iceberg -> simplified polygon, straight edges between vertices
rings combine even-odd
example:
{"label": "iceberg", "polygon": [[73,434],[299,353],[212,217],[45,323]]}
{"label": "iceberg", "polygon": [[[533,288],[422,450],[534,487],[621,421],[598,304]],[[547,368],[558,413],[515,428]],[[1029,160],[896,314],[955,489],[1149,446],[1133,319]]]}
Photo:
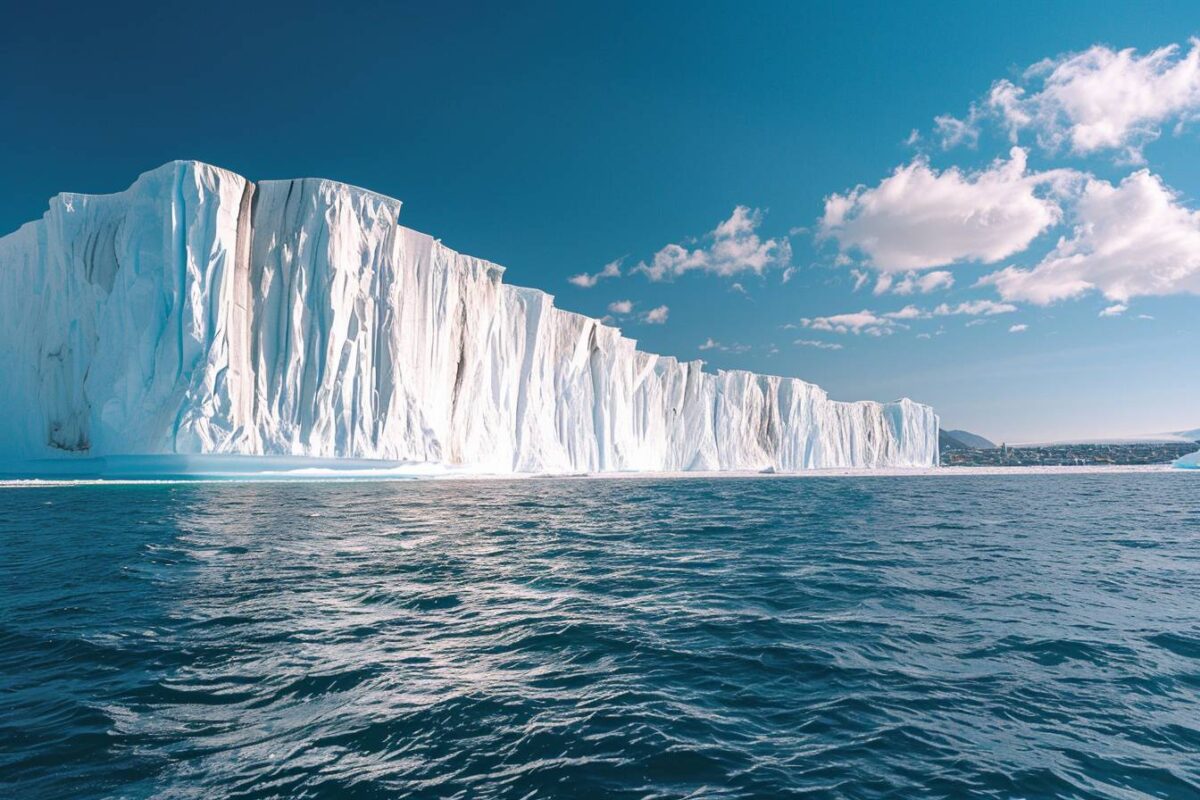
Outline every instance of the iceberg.
{"label": "iceberg", "polygon": [[453,251],[434,238],[399,225],[400,201],[328,179],[253,181],[208,164],[181,160],[144,173],[125,191],[107,195],[60,194],[44,215],[0,240],[0,468],[18,475],[95,459],[220,456],[272,457],[441,466],[487,473],[574,473],[616,471],[769,470],[782,472],[835,467],[933,466],[938,460],[938,419],[930,407],[905,399],[890,403],[833,401],[821,388],[802,380],[737,371],[705,372],[702,363],[642,352],[617,329],[556,307],[550,294],[503,283],[503,267]]}

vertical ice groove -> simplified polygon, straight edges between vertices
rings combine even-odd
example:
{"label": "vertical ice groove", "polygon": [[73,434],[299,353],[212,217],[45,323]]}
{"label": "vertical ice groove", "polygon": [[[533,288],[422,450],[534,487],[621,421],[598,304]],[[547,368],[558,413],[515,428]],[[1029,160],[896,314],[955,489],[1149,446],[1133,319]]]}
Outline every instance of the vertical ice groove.
{"label": "vertical ice groove", "polygon": [[233,282],[233,295],[229,330],[230,366],[230,381],[233,395],[232,420],[238,431],[244,435],[253,435],[254,387],[252,379],[253,368],[250,355],[254,323],[250,261],[256,186],[252,181],[246,181],[238,207]]}
{"label": "vertical ice groove", "polygon": [[937,464],[937,419],[931,408],[910,401],[841,403],[806,381],[737,371],[703,372],[702,364],[642,353],[613,327],[555,307],[550,294],[503,284],[503,268],[453,251],[431,237],[399,226],[400,201],[323,179],[251,182],[224,170],[194,162],[175,162],[143,175],[126,191],[110,195],[59,195],[42,218],[0,239],[0,448],[0,461],[87,456],[183,453],[282,455],[452,463],[488,471],[555,472],[610,470],[803,469],[829,467],[923,466]]}

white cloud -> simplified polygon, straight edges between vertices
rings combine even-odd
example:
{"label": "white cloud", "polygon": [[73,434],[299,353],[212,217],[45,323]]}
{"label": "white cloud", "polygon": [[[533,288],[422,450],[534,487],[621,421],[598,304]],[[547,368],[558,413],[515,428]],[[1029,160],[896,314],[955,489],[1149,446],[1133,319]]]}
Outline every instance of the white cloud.
{"label": "white cloud", "polygon": [[953,307],[947,304],[942,304],[933,309],[933,314],[940,316],[955,315],[980,316],[990,316],[1018,311],[1017,306],[1007,303],[1002,303],[990,300],[966,301]]}
{"label": "white cloud", "polygon": [[751,349],[749,345],[737,344],[725,345],[709,337],[705,342],[697,348],[702,351],[715,350],[724,352],[739,353],[744,353]]}
{"label": "white cloud", "polygon": [[798,346],[811,347],[811,348],[831,350],[839,350],[843,349],[843,345],[839,343],[832,343],[809,339],[797,339],[792,343]]}
{"label": "white cloud", "polygon": [[864,286],[869,279],[870,275],[866,270],[853,269],[849,272],[854,279],[853,291],[856,292]]}
{"label": "white cloud", "polygon": [[592,274],[582,273],[572,276],[567,280],[571,283],[581,288],[593,288],[601,279],[621,276],[621,265],[622,259],[618,259],[605,265],[601,271]]}
{"label": "white cloud", "polygon": [[667,321],[669,313],[669,308],[665,305],[661,305],[646,312],[643,317],[643,321],[649,324],[663,324]]}
{"label": "white cloud", "polygon": [[891,288],[894,281],[894,277],[891,273],[885,272],[881,272],[878,276],[872,293],[877,296],[887,293]]}
{"label": "white cloud", "polygon": [[874,336],[890,335],[898,328],[908,327],[903,323],[943,316],[960,316],[983,317],[1014,312],[1018,310],[1015,305],[989,300],[965,301],[953,306],[943,303],[932,309],[924,309],[911,304],[895,311],[881,313],[865,309],[860,311],[821,317],[805,318],[801,320],[802,327],[819,331],[843,334],[866,334]]}
{"label": "white cloud", "polygon": [[1143,169],[1128,176],[1116,186],[1102,180],[1089,178],[1074,210],[1072,235],[1062,238],[1054,249],[1031,270],[1011,266],[984,277],[979,283],[995,285],[1003,299],[1047,304],[1096,290],[1113,302],[1126,303],[1135,296],[1200,293],[1200,213],[1182,206],[1177,195],[1156,176]]}
{"label": "white cloud", "polygon": [[935,118],[936,133],[940,136],[942,149],[949,149],[964,144],[973,148],[977,146],[980,133],[977,107],[972,105],[969,115],[964,121],[949,115],[942,115]]}
{"label": "white cloud", "polygon": [[742,294],[748,296],[748,293],[744,286],[739,282],[734,282],[730,287],[730,291]]}
{"label": "white cloud", "polygon": [[1042,61],[1028,69],[1017,84],[1004,79],[994,84],[986,103],[1005,122],[1014,138],[1021,129],[1033,129],[1040,145],[1051,151],[1067,146],[1074,154],[1085,155],[1108,150],[1120,150],[1129,159],[1140,162],[1142,146],[1160,135],[1160,126],[1174,121],[1178,126],[1195,119],[1200,111],[1200,40],[1192,39],[1186,56],[1176,44],[1160,48],[1141,56],[1132,48],[1118,51],[1097,44],[1085,51]]}
{"label": "white cloud", "polygon": [[965,261],[993,263],[1025,249],[1036,236],[1062,219],[1057,197],[1076,181],[1077,174],[1067,169],[1033,173],[1026,172],[1027,153],[1014,146],[1007,161],[997,160],[984,170],[967,174],[954,167],[938,173],[923,157],[901,167],[874,188],[860,186],[845,195],[829,195],[820,224],[821,237],[836,239],[842,251],[853,249],[864,253],[872,267],[888,273],[927,269]]}
{"label": "white cloud", "polygon": [[889,319],[902,320],[908,320],[928,318],[930,313],[924,311],[913,305],[908,305],[898,311],[885,313],[883,316]]}
{"label": "white cloud", "polygon": [[1099,314],[1100,317],[1108,317],[1119,316],[1129,309],[1125,303],[1117,303],[1104,308]]}
{"label": "white cloud", "polygon": [[844,334],[848,333],[881,336],[891,334],[896,326],[896,321],[885,316],[880,316],[868,310],[841,314],[824,317],[805,318],[800,321],[803,327],[819,331],[838,333]]}
{"label": "white cloud", "polygon": [[794,275],[796,271],[796,266],[789,266],[783,271],[781,279],[781,284],[787,284],[791,280]]}
{"label": "white cloud", "polygon": [[1155,318],[1154,316],[1146,314],[1139,314],[1138,317],[1139,320],[1154,320]]}
{"label": "white cloud", "polygon": [[903,279],[894,285],[893,293],[899,295],[910,295],[916,292],[923,294],[928,294],[941,289],[950,289],[954,284],[954,278],[951,272],[943,270],[936,270],[923,274],[913,272],[907,273]]}
{"label": "white cloud", "polygon": [[626,315],[632,312],[634,303],[630,300],[620,300],[610,303],[607,308],[610,313],[621,315]]}
{"label": "white cloud", "polygon": [[1028,324],[1015,324],[1009,327],[1009,333],[1017,333],[1024,332],[1028,330]]}
{"label": "white cloud", "polygon": [[728,277],[748,270],[760,275],[768,268],[774,266],[788,267],[791,256],[791,247],[786,238],[763,239],[756,233],[762,219],[762,211],[738,205],[729,219],[722,222],[706,236],[704,245],[693,249],[677,244],[670,244],[658,251],[650,263],[640,262],[633,270],[642,272],[655,281],[670,279],[690,271],[698,270]]}

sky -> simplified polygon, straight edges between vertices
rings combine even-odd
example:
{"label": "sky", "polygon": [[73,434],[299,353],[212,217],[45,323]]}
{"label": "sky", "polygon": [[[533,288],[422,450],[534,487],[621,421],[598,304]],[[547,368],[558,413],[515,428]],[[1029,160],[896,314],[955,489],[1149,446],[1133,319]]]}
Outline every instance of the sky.
{"label": "sky", "polygon": [[401,223],[506,267],[506,281],[547,290],[563,308],[609,319],[648,351],[814,381],[839,399],[913,399],[934,405],[946,428],[963,428],[1007,443],[1128,435],[1200,427],[1200,44],[1200,7],[1193,3],[551,3],[211,4],[202,5],[25,4],[0,29],[0,232],[40,216],[55,192],[117,192],[141,173],[171,159],[198,159],[259,179],[313,176],[344,181],[402,199]]}

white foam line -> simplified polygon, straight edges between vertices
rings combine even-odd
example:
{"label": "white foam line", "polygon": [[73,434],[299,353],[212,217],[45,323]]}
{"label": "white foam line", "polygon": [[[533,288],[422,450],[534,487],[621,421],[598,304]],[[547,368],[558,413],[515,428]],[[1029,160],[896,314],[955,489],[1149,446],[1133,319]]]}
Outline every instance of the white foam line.
{"label": "white foam line", "polygon": [[335,483],[425,481],[515,481],[538,480],[634,480],[850,478],[941,477],[1002,476],[1011,477],[1058,475],[1146,474],[1200,474],[1198,470],[1179,469],[1166,465],[1110,465],[1046,467],[963,467],[864,469],[817,469],[792,473],[728,472],[619,472],[564,474],[409,473],[399,474],[392,470],[357,470],[340,473],[324,470],[304,470],[251,474],[213,474],[161,479],[152,478],[84,479],[75,480],[45,479],[0,480],[0,488],[33,488],[91,486],[162,485],[222,483]]}

